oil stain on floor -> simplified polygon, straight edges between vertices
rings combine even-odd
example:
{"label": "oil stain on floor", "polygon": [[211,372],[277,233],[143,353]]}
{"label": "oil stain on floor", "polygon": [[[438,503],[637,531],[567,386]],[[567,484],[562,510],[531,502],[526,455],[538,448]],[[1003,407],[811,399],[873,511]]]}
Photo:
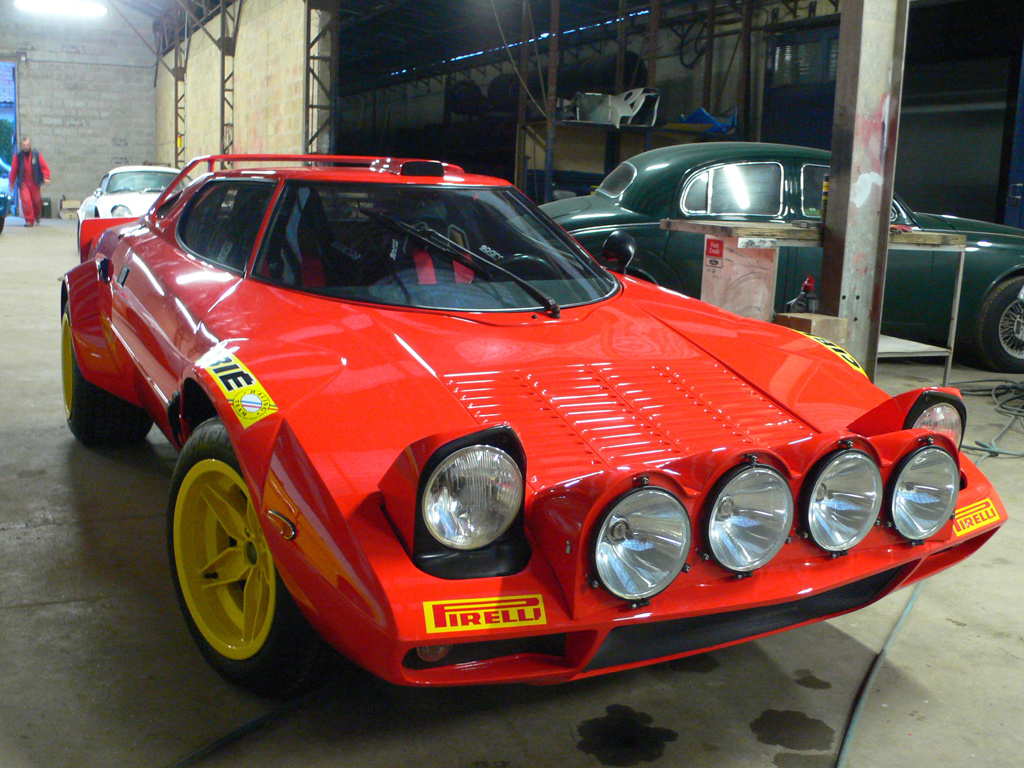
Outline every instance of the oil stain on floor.
{"label": "oil stain on floor", "polygon": [[810,717],[801,712],[790,711],[766,710],[749,725],[760,743],[779,746],[796,751],[826,750],[830,749],[836,732],[824,722]]}
{"label": "oil stain on floor", "polygon": [[577,728],[581,739],[576,746],[579,750],[596,758],[602,765],[623,768],[657,760],[663,755],[666,743],[677,739],[677,733],[669,729],[652,726],[653,718],[646,713],[638,712],[625,705],[611,705],[606,708],[606,716],[585,721]]}

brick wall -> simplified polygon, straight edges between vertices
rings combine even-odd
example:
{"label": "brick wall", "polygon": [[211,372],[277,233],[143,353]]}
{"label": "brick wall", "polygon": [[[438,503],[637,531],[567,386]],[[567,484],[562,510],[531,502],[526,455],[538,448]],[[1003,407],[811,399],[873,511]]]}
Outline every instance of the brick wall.
{"label": "brick wall", "polygon": [[[241,18],[236,50],[234,84],[234,151],[239,152],[300,152],[303,148],[302,130],[305,7],[302,0],[247,0]],[[186,98],[184,152],[186,160],[198,155],[219,153],[220,147],[220,54],[205,33],[197,32],[192,35],[185,77]],[[157,120],[160,158],[172,159],[174,151],[174,84],[169,74],[161,68],[158,78]],[[219,20],[211,21],[211,33],[219,34]],[[172,65],[173,55],[165,59]]]}
{"label": "brick wall", "polygon": [[[79,200],[92,193],[105,172],[115,165],[156,161],[156,137],[154,71],[156,63],[152,54],[120,17],[111,12],[99,19],[66,20],[21,12],[10,3],[0,4],[0,58],[17,61],[19,134],[29,134],[52,170],[51,184],[43,188],[44,197],[50,197],[55,211],[62,196]],[[149,30],[147,17],[129,14],[132,22],[139,30]]]}

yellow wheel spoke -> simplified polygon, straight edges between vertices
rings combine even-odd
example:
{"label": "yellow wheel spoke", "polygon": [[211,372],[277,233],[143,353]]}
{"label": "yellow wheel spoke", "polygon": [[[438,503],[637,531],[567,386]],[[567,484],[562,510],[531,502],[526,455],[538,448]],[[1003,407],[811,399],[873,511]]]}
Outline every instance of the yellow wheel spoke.
{"label": "yellow wheel spoke", "polygon": [[207,588],[238,582],[246,578],[251,567],[246,561],[241,546],[236,546],[225,550],[220,553],[201,569],[202,581],[203,586]]}
{"label": "yellow wheel spoke", "polygon": [[230,537],[240,541],[246,538],[242,521],[237,511],[237,503],[218,488],[212,485],[208,485],[201,490],[202,500],[213,514],[224,530]]}
{"label": "yellow wheel spoke", "polygon": [[254,568],[246,582],[243,600],[243,638],[250,641],[261,628],[265,617],[268,597],[267,585],[263,571],[259,568]]}

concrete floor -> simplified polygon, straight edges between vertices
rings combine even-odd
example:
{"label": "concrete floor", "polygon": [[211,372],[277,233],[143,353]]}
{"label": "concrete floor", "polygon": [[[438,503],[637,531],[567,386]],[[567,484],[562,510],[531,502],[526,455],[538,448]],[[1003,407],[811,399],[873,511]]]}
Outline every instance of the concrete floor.
{"label": "concrete floor", "polygon": [[[343,665],[315,693],[284,707],[231,688],[204,663],[188,635],[173,595],[164,543],[166,494],[176,453],[155,429],[141,450],[89,450],[73,439],[64,422],[59,369],[59,278],[76,260],[74,222],[49,221],[30,230],[14,222],[0,236],[0,654],[0,765],[5,768],[79,766],[449,766],[456,768],[623,766],[826,768],[833,765],[857,690],[911,595],[905,590],[853,615],[690,659],[553,688],[520,686],[429,690],[397,688]],[[1024,759],[1024,612],[1020,611],[1024,519],[1018,514],[971,560],[928,581],[877,677],[852,740],[847,768],[1021,766]],[[940,381],[940,366],[889,362],[880,365],[879,384],[892,393]],[[1021,459],[995,458],[982,463],[1014,516],[1024,493]],[[970,398],[968,441],[992,438],[1006,422],[983,398]],[[1024,451],[1024,432],[1018,424],[999,441],[1007,449]],[[982,378],[989,374],[956,367],[953,381]]]}

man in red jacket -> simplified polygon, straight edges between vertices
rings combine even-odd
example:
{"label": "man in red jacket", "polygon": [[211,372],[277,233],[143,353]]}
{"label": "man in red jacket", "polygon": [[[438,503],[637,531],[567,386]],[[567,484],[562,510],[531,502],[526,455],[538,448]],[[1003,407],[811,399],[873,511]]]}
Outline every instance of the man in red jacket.
{"label": "man in red jacket", "polygon": [[12,159],[9,183],[13,187],[17,182],[20,190],[21,211],[28,227],[32,227],[37,219],[41,217],[42,208],[41,185],[49,183],[50,169],[39,152],[31,149],[31,137],[22,138],[19,153]]}

